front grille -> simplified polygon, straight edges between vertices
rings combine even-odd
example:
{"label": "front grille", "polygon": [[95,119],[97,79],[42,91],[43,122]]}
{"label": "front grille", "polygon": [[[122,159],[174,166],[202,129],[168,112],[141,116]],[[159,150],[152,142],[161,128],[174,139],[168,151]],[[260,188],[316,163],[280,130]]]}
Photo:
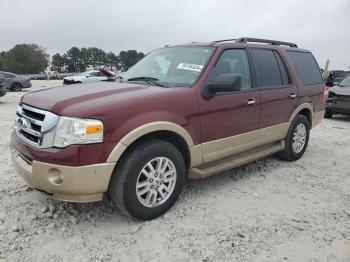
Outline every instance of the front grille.
{"label": "front grille", "polygon": [[24,104],[20,104],[17,109],[14,129],[18,137],[27,143],[33,146],[42,148],[51,147],[53,142],[53,130],[57,123],[59,117],[51,112],[40,109]]}

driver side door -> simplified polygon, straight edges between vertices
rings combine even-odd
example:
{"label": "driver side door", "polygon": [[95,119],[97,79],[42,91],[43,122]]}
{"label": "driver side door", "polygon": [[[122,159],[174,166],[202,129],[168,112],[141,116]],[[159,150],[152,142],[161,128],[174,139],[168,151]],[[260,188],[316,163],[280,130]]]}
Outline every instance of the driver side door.
{"label": "driver side door", "polygon": [[254,147],[254,141],[251,140],[251,136],[246,134],[259,128],[260,100],[259,92],[253,84],[252,78],[251,59],[246,49],[226,49],[221,54],[213,68],[208,78],[207,82],[219,75],[231,74],[240,75],[241,79],[241,87],[239,91],[224,93],[217,93],[210,97],[200,96],[199,100],[202,146],[204,163],[211,162],[246,150]]}

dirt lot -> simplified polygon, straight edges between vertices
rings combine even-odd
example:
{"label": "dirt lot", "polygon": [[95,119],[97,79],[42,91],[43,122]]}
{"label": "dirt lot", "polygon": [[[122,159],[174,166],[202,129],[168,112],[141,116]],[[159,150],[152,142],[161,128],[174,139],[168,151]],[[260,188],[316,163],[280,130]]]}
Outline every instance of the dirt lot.
{"label": "dirt lot", "polygon": [[[191,181],[187,184],[175,206],[164,217],[148,222],[141,222],[125,217],[107,201],[90,204],[72,204],[55,201],[46,195],[28,188],[24,182],[15,172],[10,160],[10,132],[17,104],[21,97],[26,91],[10,93],[0,99],[0,261],[260,261],[350,261],[350,117],[338,116],[330,120],[325,120],[312,132],[308,149],[302,159],[294,163],[284,162],[272,157],[267,158],[203,180]],[[33,81],[33,90],[59,85],[60,81]]]}

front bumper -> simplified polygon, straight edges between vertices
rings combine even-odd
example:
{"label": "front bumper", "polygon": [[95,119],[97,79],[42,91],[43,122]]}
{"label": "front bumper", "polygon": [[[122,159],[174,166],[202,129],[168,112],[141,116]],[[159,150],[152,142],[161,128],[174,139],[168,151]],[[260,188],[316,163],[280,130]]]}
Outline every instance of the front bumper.
{"label": "front bumper", "polygon": [[27,81],[23,83],[21,84],[23,84],[23,88],[31,88],[32,87],[32,83],[31,82],[27,82]]}
{"label": "front bumper", "polygon": [[32,187],[46,192],[53,195],[55,199],[71,202],[90,202],[102,200],[103,193],[107,191],[110,178],[114,169],[115,163],[107,163],[73,167],[46,163],[33,160],[24,155],[13,146],[12,145],[11,151],[13,164],[18,174]]}

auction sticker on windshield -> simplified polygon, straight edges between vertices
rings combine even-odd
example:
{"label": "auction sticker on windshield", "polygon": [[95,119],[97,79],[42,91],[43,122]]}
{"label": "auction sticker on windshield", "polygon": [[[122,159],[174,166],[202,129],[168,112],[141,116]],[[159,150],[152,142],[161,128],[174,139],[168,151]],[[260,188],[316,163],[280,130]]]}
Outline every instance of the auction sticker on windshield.
{"label": "auction sticker on windshield", "polygon": [[193,64],[184,63],[180,63],[177,67],[177,69],[188,70],[199,72],[203,69],[203,65]]}

